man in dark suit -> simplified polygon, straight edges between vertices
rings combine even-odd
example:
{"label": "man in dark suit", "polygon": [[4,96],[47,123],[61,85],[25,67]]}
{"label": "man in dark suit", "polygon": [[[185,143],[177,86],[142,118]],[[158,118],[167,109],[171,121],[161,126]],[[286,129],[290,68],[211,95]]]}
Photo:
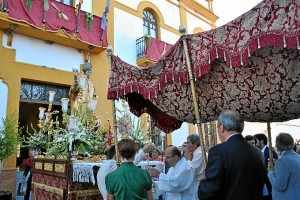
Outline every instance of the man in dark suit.
{"label": "man in dark suit", "polygon": [[[265,166],[266,172],[267,174],[267,167],[269,156],[269,148],[267,145],[267,137],[265,134],[261,133],[257,134],[256,134],[253,136],[257,139],[257,143],[256,145],[261,151],[264,157],[265,161]],[[263,192],[263,199],[266,200],[272,200],[272,187],[268,177],[267,177]],[[278,158],[278,157],[275,151],[272,150],[273,158],[273,159],[277,160]]]}
{"label": "man in dark suit", "polygon": [[219,115],[217,126],[218,135],[222,143],[211,148],[208,155],[208,161],[204,179],[200,183],[198,193],[199,199],[204,200],[262,200],[263,188],[266,175],[263,157],[259,149],[254,146],[249,144],[243,137],[241,134],[244,128],[244,121],[242,116],[236,111],[224,111]]}

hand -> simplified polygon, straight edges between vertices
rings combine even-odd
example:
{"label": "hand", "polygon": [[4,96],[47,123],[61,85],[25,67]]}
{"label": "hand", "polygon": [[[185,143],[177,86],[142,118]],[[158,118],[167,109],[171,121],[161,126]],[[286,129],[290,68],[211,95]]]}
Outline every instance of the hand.
{"label": "hand", "polygon": [[158,177],[160,173],[160,171],[154,168],[148,168],[148,171],[151,177]]}
{"label": "hand", "polygon": [[274,170],[275,160],[275,159],[270,160],[272,159],[268,159],[268,166],[267,170],[270,171]]}
{"label": "hand", "polygon": [[193,153],[188,151],[188,150],[187,148],[184,152],[184,155],[187,160],[192,160],[193,156]]}

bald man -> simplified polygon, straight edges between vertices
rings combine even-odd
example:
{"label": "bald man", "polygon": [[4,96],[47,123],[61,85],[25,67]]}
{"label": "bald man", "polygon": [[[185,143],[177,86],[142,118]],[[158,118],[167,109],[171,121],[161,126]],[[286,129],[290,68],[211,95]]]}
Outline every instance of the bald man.
{"label": "bald man", "polygon": [[171,146],[166,149],[165,154],[166,163],[171,166],[167,174],[162,173],[155,169],[149,169],[150,175],[155,177],[159,176],[159,181],[155,182],[156,196],[158,196],[164,192],[166,192],[166,200],[195,200],[194,189],[194,174],[195,176],[194,170],[188,163],[185,158],[181,157],[181,153],[177,147]]}

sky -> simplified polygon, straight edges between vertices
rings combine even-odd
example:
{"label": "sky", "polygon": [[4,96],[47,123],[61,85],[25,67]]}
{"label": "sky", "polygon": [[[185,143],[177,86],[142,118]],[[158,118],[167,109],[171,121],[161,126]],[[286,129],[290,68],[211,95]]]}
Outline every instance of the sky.
{"label": "sky", "polygon": [[[213,0],[213,11],[219,18],[216,23],[217,27],[221,26],[233,20],[249,10],[262,1],[260,0]],[[272,134],[276,135],[280,132],[287,132],[291,134],[295,139],[300,139],[300,119],[297,119],[286,122],[276,123],[271,123],[271,130]],[[252,135],[255,133],[264,132],[267,128],[266,123],[246,123],[243,135]],[[272,139],[274,144],[275,137],[274,135]]]}
{"label": "sky", "polygon": [[260,0],[213,0],[213,10],[214,12],[219,18],[216,23],[217,27],[221,26],[229,22],[238,17],[252,8],[262,1]]}

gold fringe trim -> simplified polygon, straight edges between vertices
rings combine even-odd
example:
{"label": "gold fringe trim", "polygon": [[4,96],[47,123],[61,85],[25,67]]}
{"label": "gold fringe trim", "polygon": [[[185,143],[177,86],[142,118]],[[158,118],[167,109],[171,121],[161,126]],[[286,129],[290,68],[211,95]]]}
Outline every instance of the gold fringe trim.
{"label": "gold fringe trim", "polygon": [[67,194],[74,194],[75,192],[76,196],[76,197],[91,196],[98,195],[100,194],[99,189],[91,189],[87,190],[83,190],[71,191]]}
{"label": "gold fringe trim", "polygon": [[32,182],[34,188],[42,189],[47,191],[50,192],[55,193],[61,196],[63,196],[63,190],[56,187],[54,187],[43,184],[35,182]]}
{"label": "gold fringe trim", "polygon": [[[35,182],[32,182],[33,187],[38,189],[42,189],[47,191],[50,192],[55,193],[63,197],[63,192],[64,190],[58,188]],[[68,194],[75,194],[77,200],[79,196],[80,197],[89,196],[100,195],[99,189],[90,189],[88,190],[83,190],[69,191]]]}

